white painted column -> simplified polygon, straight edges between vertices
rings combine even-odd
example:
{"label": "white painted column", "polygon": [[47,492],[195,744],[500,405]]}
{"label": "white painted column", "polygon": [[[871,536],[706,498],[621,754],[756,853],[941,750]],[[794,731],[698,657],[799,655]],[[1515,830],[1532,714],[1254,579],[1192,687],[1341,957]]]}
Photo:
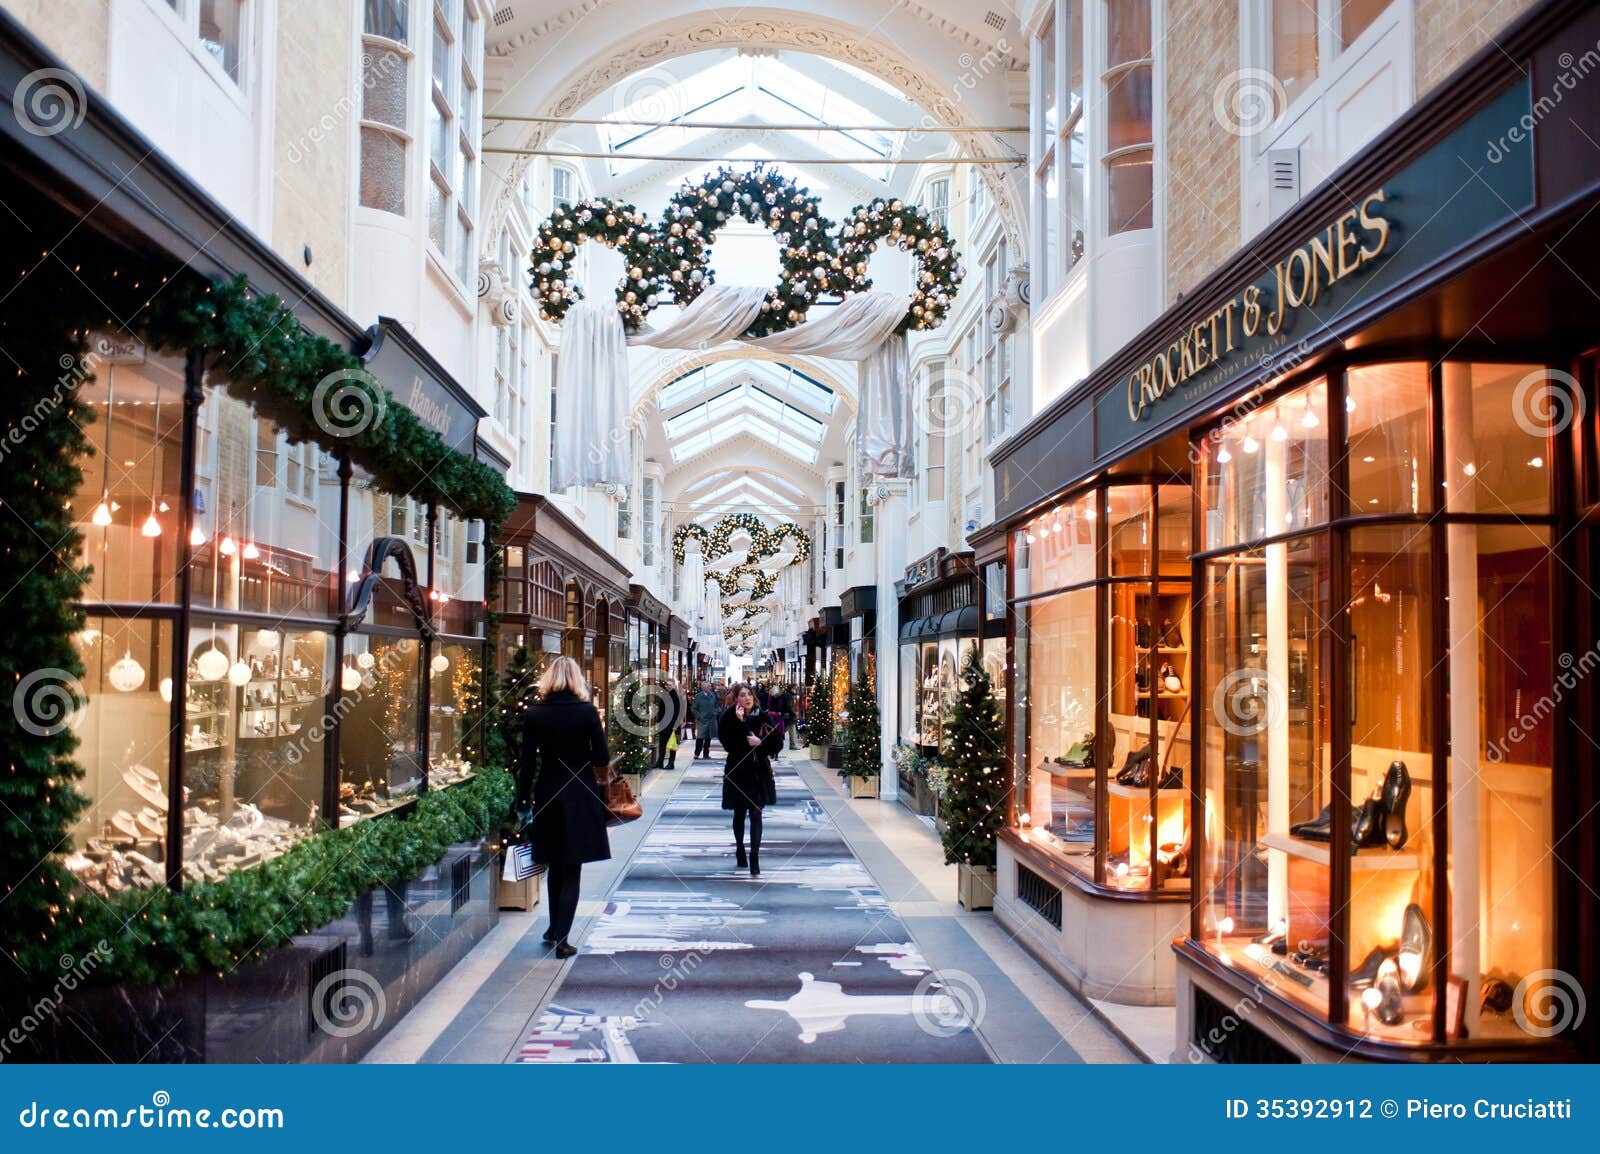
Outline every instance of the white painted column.
{"label": "white painted column", "polygon": [[898,648],[899,617],[896,581],[903,573],[906,564],[910,483],[907,479],[882,479],[870,484],[869,498],[874,507],[874,575],[877,601],[875,646],[877,695],[880,714],[880,797],[889,801],[898,797],[898,777],[893,767],[892,754],[900,728],[900,668]]}
{"label": "white painted column", "polygon": [[[1278,706],[1267,710],[1266,746],[1267,762],[1267,832],[1286,837],[1290,824],[1290,742],[1288,709],[1284,708],[1289,680],[1289,637],[1287,545],[1282,542],[1265,546],[1266,618],[1266,658],[1269,700]],[[1276,440],[1269,435],[1264,438],[1261,451],[1265,453],[1264,532],[1269,535],[1285,532],[1288,501],[1286,473],[1287,442]],[[1275,928],[1288,918],[1288,859],[1285,853],[1272,849],[1268,854],[1268,925]]]}
{"label": "white painted column", "polygon": [[[1450,693],[1449,799],[1448,824],[1451,861],[1450,879],[1434,877],[1434,885],[1451,884],[1451,970],[1466,980],[1463,1022],[1469,1034],[1475,1034],[1480,1010],[1480,929],[1486,915],[1480,899],[1480,868],[1482,789],[1480,774],[1480,636],[1476,527],[1466,524],[1449,524],[1446,529],[1448,576],[1448,629],[1447,646]],[[1446,361],[1442,369],[1445,490],[1446,508],[1449,513],[1476,513],[1476,487],[1469,470],[1474,464],[1470,367]],[[1424,808],[1422,822],[1429,822],[1431,806]],[[1431,850],[1432,837],[1420,844]]]}

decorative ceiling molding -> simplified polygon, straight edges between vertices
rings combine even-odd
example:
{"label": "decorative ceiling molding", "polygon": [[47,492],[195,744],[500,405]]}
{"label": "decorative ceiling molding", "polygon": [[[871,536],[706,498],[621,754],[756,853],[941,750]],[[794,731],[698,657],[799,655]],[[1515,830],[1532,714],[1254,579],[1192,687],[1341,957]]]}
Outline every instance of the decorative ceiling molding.
{"label": "decorative ceiling molding", "polygon": [[[977,124],[962,94],[944,78],[936,76],[879,33],[817,16],[773,12],[768,15],[721,19],[700,15],[679,17],[635,33],[569,70],[566,79],[534,109],[524,110],[540,116],[569,117],[577,115],[591,100],[638,72],[684,55],[723,48],[768,48],[813,54],[846,63],[889,83],[915,103],[934,126],[971,126]],[[1023,203],[1014,182],[985,165],[980,170],[1014,251],[1026,251]],[[532,156],[513,157],[490,216],[494,227],[484,230],[486,257],[496,251],[511,201]],[[969,133],[960,139],[961,155],[1010,160],[1015,158],[990,137]],[[562,125],[518,123],[518,147],[546,148]],[[539,27],[557,30],[605,6],[608,0],[594,0],[551,18]],[[991,48],[986,73],[1003,75],[1003,53]],[[506,42],[508,53],[532,41],[530,32]],[[983,61],[965,66],[970,75]],[[927,12],[906,4],[908,13]]]}

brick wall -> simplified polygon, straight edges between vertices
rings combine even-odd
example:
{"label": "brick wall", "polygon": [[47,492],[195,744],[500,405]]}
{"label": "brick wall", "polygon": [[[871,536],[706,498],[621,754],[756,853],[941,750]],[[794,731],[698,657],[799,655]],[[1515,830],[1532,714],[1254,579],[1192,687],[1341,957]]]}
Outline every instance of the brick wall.
{"label": "brick wall", "polygon": [[[279,253],[338,305],[348,306],[347,265],[349,183],[355,170],[352,141],[363,89],[352,61],[354,30],[350,5],[328,3],[324,0],[278,0],[278,31],[275,70],[274,177],[272,243]],[[303,250],[309,244],[314,258],[310,268],[303,264]]]}
{"label": "brick wall", "polygon": [[1218,91],[1226,93],[1238,70],[1239,36],[1237,6],[1206,0],[1168,0],[1165,75],[1167,92],[1165,145],[1167,174],[1166,249],[1168,305],[1240,246],[1241,234],[1239,143],[1214,110]]}
{"label": "brick wall", "polygon": [[1417,0],[1415,16],[1415,46],[1417,97],[1422,97],[1491,40],[1495,34],[1521,12],[1533,6],[1534,0]]}

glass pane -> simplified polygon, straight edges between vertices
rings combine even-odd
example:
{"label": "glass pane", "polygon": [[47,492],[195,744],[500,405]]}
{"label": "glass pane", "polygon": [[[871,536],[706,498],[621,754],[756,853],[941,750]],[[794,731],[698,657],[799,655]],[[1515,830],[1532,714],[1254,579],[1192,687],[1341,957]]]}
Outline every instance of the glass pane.
{"label": "glass pane", "polygon": [[383,37],[401,43],[406,42],[408,0],[363,0],[363,27],[365,33]]}
{"label": "glass pane", "polygon": [[319,816],[323,779],[323,740],[330,725],[326,711],[331,640],[326,632],[286,632],[197,617],[190,635],[184,741],[185,823],[185,874],[210,879],[276,856],[308,831]]}
{"label": "glass pane", "polygon": [[419,786],[421,774],[418,716],[420,694],[419,659],[421,645],[417,639],[360,634],[347,636],[345,660],[341,670],[340,789],[341,825],[388,811],[412,797]]}
{"label": "glass pane", "polygon": [[362,56],[363,90],[362,115],[364,119],[404,129],[407,123],[407,60],[402,54],[389,48],[369,45],[364,47]]}
{"label": "glass pane", "polygon": [[1163,485],[1158,487],[1159,538],[1157,557],[1158,573],[1163,576],[1170,576],[1188,579],[1191,573],[1190,556],[1192,550],[1193,490],[1186,485]]}
{"label": "glass pane", "polygon": [[1540,365],[1463,364],[1451,362],[1443,366],[1443,386],[1446,504],[1450,513],[1541,514],[1550,511],[1550,437],[1566,431],[1578,405],[1559,375]]}
{"label": "glass pane", "polygon": [[474,702],[481,697],[482,648],[479,644],[441,640],[435,643],[431,657],[429,769],[429,788],[437,788],[455,783],[470,775],[471,766],[467,759],[468,727]]}
{"label": "glass pane", "polygon": [[1096,692],[1095,675],[1095,590],[1091,588],[1046,598],[1017,607],[1018,654],[1026,637],[1027,665],[1019,659],[1017,681],[1019,715],[1028,717],[1027,763],[1020,765],[1019,820],[1035,840],[1059,851],[1071,867],[1092,874],[1095,833],[1094,781]]}
{"label": "glass pane", "polygon": [[447,100],[450,95],[449,83],[450,43],[442,27],[436,19],[432,28],[431,77],[434,85]]}
{"label": "glass pane", "polygon": [[1340,0],[1340,32],[1341,48],[1348,48],[1373,22],[1388,6],[1390,0]]}
{"label": "glass pane", "polygon": [[363,206],[401,215],[406,213],[406,142],[382,130],[363,126],[360,130],[361,159],[360,180],[360,202]]}
{"label": "glass pane", "polygon": [[1347,375],[1348,469],[1351,513],[1403,512],[1418,513],[1432,509],[1429,415],[1429,366],[1424,362],[1351,368]]}
{"label": "glass pane", "polygon": [[[73,758],[85,771],[77,789],[89,802],[72,829],[71,850],[63,862],[79,883],[100,896],[165,883],[168,800],[172,630],[170,624],[90,616],[74,639],[83,666],[81,712],[69,715],[45,715],[46,694],[36,688],[27,701],[41,712],[38,720],[47,726],[66,722],[75,728],[79,744]],[[20,721],[25,707],[20,695],[16,707]]]}
{"label": "glass pane", "polygon": [[1106,501],[1109,564],[1108,571],[1111,576],[1147,575],[1150,571],[1153,489],[1150,485],[1114,486],[1107,490]]}
{"label": "glass pane", "polygon": [[436,97],[428,102],[429,120],[428,125],[429,157],[437,173],[436,179],[448,182],[452,174],[451,159],[451,150],[452,137],[449,131],[451,121],[446,107]]}
{"label": "glass pane", "polygon": [[919,686],[918,714],[919,724],[917,743],[925,747],[938,748],[942,734],[943,699],[940,689],[939,651],[937,642],[924,642],[919,645],[917,682]]}
{"label": "glass pane", "polygon": [[919,732],[918,728],[920,696],[919,669],[919,645],[915,642],[901,643],[899,676],[900,682],[900,725],[898,739],[902,744],[913,745],[919,744]]}
{"label": "glass pane", "polygon": [[176,603],[178,596],[175,580],[179,511],[182,500],[179,490],[183,405],[183,366],[181,360],[150,356],[141,363],[108,363],[92,354],[86,365],[95,375],[79,384],[78,397],[89,417],[84,431],[89,451],[75,461],[82,477],[70,505],[82,542],[82,562],[92,570],[82,595],[85,601],[149,602]]}
{"label": "glass pane", "polygon": [[1059,124],[1056,94],[1057,42],[1057,32],[1055,20],[1052,16],[1039,34],[1042,57],[1040,69],[1040,82],[1042,126],[1047,144]]}
{"label": "glass pane", "polygon": [[213,459],[197,460],[191,589],[194,605],[286,615],[327,617],[335,605],[340,493],[336,463],[328,454],[309,444],[304,449],[317,476],[313,500],[283,491],[277,449],[282,443],[277,426],[256,416],[253,407],[218,388],[207,389],[198,419],[218,448]]}
{"label": "glass pane", "polygon": [[1140,66],[1126,71],[1112,78],[1107,87],[1107,110],[1108,152],[1132,146],[1151,143],[1152,137],[1152,69],[1147,66]]}
{"label": "glass pane", "polygon": [[1329,900],[1330,846],[1316,836],[1315,824],[1330,795],[1331,754],[1328,709],[1329,645],[1324,594],[1329,576],[1328,539],[1319,534],[1208,562],[1204,583],[1208,706],[1197,715],[1206,745],[1206,898],[1203,942],[1268,988],[1326,1014],[1330,988],[1316,967],[1325,964]]}
{"label": "glass pane", "polygon": [[1054,148],[1044,156],[1040,174],[1044,241],[1043,292],[1048,295],[1053,289],[1056,282],[1055,271],[1060,263],[1060,187]]}
{"label": "glass pane", "polygon": [[199,33],[201,44],[230,78],[237,83],[240,78],[240,61],[242,38],[241,14],[243,6],[242,0],[199,0]]}
{"label": "glass pane", "polygon": [[1111,234],[1153,228],[1153,185],[1152,154],[1142,151],[1116,158],[1109,166],[1109,214],[1108,229]]}
{"label": "glass pane", "polygon": [[1209,550],[1325,523],[1328,513],[1326,387],[1320,380],[1269,405],[1261,406],[1226,423],[1209,435],[1203,461],[1203,488],[1205,503],[1205,548]]}
{"label": "glass pane", "polygon": [[1148,57],[1151,51],[1151,17],[1149,0],[1107,0],[1106,7],[1107,31],[1107,66],[1113,68],[1121,64]]}
{"label": "glass pane", "polygon": [[[1350,638],[1351,799],[1353,816],[1349,919],[1351,1027],[1386,1040],[1430,1041],[1433,994],[1431,978],[1433,886],[1444,882],[1431,871],[1434,825],[1430,683],[1434,676],[1428,527],[1407,525],[1356,529],[1350,536],[1350,600],[1345,610]],[[1431,944],[1420,952],[1410,948],[1420,940]]]}
{"label": "glass pane", "polygon": [[441,252],[445,251],[447,243],[447,212],[449,201],[449,192],[441,187],[437,177],[428,180],[428,220],[430,240]]}
{"label": "glass pane", "polygon": [[1291,102],[1316,79],[1319,66],[1317,0],[1271,0],[1271,35],[1272,71],[1283,87],[1286,101]]}
{"label": "glass pane", "polygon": [[454,253],[456,274],[463,284],[470,287],[476,284],[475,269],[477,255],[474,248],[471,228],[458,213],[455,223]]}
{"label": "glass pane", "polygon": [[1061,505],[1033,519],[1016,536],[1016,571],[1014,595],[1018,597],[1095,580],[1097,540],[1096,525],[1098,495],[1092,492]]}
{"label": "glass pane", "polygon": [[1463,982],[1464,1024],[1469,1037],[1529,1039],[1517,1021],[1539,1023],[1536,1007],[1552,991],[1547,980],[1522,985],[1524,1004],[1513,1005],[1513,994],[1527,976],[1556,966],[1552,903],[1555,867],[1552,780],[1558,703],[1582,681],[1593,655],[1564,651],[1552,664],[1550,531],[1521,525],[1451,525],[1447,530],[1450,584],[1449,684],[1464,689],[1449,696],[1451,742],[1449,832],[1453,855],[1451,910],[1451,979]]}

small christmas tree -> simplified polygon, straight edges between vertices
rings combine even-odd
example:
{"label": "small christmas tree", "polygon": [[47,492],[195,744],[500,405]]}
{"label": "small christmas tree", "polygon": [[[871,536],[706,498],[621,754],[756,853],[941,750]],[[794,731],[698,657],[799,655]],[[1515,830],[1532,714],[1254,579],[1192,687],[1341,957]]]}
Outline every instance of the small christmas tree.
{"label": "small christmas tree", "polygon": [[858,679],[850,688],[845,725],[843,767],[839,772],[843,778],[869,778],[881,774],[881,737],[880,718],[876,695],[875,681],[869,665],[865,676]]}
{"label": "small christmas tree", "polygon": [[613,765],[618,773],[644,775],[651,765],[653,748],[654,715],[645,681],[625,676],[613,690],[611,706],[607,712],[607,735]]}
{"label": "small christmas tree", "polygon": [[819,673],[812,678],[806,697],[806,707],[802,731],[807,743],[814,745],[828,745],[832,739],[832,716],[833,712],[830,689],[827,678]]}
{"label": "small christmas tree", "polygon": [[995,836],[1005,821],[1009,779],[1004,745],[1004,723],[991,680],[984,670],[977,648],[972,649],[962,667],[960,692],[944,716],[942,749],[938,759],[947,779],[939,802],[946,827],[942,835],[946,862],[979,867],[993,867],[996,861]]}
{"label": "small christmas tree", "polygon": [[514,762],[521,757],[524,726],[527,714],[537,696],[536,690],[539,673],[530,663],[526,646],[518,646],[506,671],[499,676],[497,685],[499,704],[498,728],[505,755]]}

